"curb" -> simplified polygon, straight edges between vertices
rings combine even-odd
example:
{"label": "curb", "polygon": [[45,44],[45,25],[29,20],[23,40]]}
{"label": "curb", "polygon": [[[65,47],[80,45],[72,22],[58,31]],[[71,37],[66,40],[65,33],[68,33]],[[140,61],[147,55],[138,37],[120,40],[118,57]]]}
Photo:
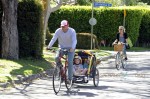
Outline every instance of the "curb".
{"label": "curb", "polygon": [[15,84],[19,85],[20,84],[24,84],[22,85],[27,84],[33,83],[31,82],[34,80],[39,79],[44,77],[48,77],[52,76],[53,70],[54,69],[49,69],[45,71],[40,73],[27,76],[17,75],[18,80],[12,80],[5,83],[0,83],[0,87],[2,88],[6,88],[10,86],[13,87],[15,87]]}

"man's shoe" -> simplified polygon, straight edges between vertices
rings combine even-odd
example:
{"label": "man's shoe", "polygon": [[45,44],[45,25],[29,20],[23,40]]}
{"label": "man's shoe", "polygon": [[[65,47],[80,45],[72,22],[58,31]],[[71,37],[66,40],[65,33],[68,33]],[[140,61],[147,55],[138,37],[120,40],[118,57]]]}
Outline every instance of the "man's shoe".
{"label": "man's shoe", "polygon": [[71,80],[68,79],[67,82],[67,84],[71,84]]}

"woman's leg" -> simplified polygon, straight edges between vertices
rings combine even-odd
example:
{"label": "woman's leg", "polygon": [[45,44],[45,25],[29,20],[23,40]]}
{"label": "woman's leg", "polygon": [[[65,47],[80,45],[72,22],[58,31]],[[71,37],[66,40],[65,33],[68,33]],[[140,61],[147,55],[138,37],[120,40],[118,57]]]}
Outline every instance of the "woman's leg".
{"label": "woman's leg", "polygon": [[124,56],[125,54],[125,59],[127,60],[126,48],[126,46],[124,44],[123,51]]}

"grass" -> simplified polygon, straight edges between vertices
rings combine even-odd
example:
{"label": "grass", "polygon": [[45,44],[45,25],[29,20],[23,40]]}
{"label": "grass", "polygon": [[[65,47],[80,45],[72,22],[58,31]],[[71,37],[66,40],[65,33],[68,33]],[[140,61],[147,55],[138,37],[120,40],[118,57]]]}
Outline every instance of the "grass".
{"label": "grass", "polygon": [[[37,59],[29,58],[16,60],[12,60],[0,59],[0,82],[7,82],[7,81],[16,79],[17,74],[18,75],[22,75],[27,76],[29,75],[38,73],[48,69],[52,68],[52,67],[51,63],[54,62],[55,53],[51,53],[49,50],[49,52],[45,50],[44,49],[44,54],[42,59]],[[106,50],[113,50],[113,47],[101,47],[100,49],[102,50],[88,50],[86,51],[90,51],[94,52],[97,58],[104,56],[107,56],[111,54],[105,51]],[[150,48],[136,47],[133,47],[127,51],[145,51],[150,50]],[[82,50],[81,48],[80,50]]]}
{"label": "grass", "polygon": [[[43,58],[41,59],[25,58],[27,59],[12,60],[0,59],[0,83],[3,82],[7,82],[7,81],[16,79],[17,74],[18,75],[22,75],[27,76],[32,74],[36,74],[45,70],[52,68],[52,67],[51,63],[54,62],[55,54],[56,53],[52,53],[49,51],[44,50],[43,52],[44,52]],[[97,57],[109,55],[110,53],[104,51],[98,50],[87,50],[90,51],[95,52],[95,53]]]}
{"label": "grass", "polygon": [[[126,50],[129,51],[150,51],[150,48],[146,47],[133,47],[129,49]],[[114,50],[113,47],[100,47],[101,50],[108,50],[113,51]]]}
{"label": "grass", "polygon": [[45,59],[47,58],[44,58],[40,60],[32,59],[26,59],[14,60],[10,60],[0,59],[0,82],[6,82],[11,79],[16,79],[16,75],[25,75],[25,76],[38,73],[43,71],[49,68],[51,68],[50,63]]}

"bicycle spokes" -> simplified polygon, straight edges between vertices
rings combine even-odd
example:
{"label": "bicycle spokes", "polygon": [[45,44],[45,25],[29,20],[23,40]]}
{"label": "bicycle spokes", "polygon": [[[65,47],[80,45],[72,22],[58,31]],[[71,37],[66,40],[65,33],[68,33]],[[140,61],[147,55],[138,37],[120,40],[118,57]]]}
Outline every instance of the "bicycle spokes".
{"label": "bicycle spokes", "polygon": [[116,68],[119,70],[120,69],[121,61],[120,53],[117,53],[115,61]]}
{"label": "bicycle spokes", "polygon": [[56,95],[59,91],[61,87],[61,74],[60,69],[61,68],[57,67],[54,69],[53,76],[53,88]]}

